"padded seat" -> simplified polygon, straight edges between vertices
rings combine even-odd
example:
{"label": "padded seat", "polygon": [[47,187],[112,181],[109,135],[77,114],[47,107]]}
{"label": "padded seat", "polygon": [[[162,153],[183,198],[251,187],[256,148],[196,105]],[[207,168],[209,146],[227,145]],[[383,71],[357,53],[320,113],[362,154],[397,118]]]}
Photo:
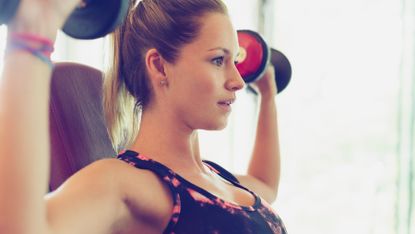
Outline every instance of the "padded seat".
{"label": "padded seat", "polygon": [[77,171],[96,160],[108,157],[112,157],[116,155],[113,149],[105,124],[102,103],[102,85],[103,81],[102,74],[99,70],[85,65],[74,63],[64,62],[55,64],[55,68],[52,76],[50,108],[50,126],[51,148],[51,171],[49,188],[51,192],[58,187],[68,178]]}

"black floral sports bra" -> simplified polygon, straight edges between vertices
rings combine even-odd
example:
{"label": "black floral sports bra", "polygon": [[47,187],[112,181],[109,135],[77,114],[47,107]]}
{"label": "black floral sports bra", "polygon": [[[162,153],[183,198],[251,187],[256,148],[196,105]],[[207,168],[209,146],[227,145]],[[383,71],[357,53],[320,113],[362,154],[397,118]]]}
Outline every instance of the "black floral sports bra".
{"label": "black floral sports bra", "polygon": [[251,206],[241,206],[223,200],[203,189],[191,183],[162,164],[137,153],[133,151],[128,150],[118,155],[118,159],[122,160],[137,168],[149,170],[159,176],[168,186],[172,192],[174,207],[170,221],[163,233],[168,234],[286,234],[286,230],[280,218],[264,200],[254,193],[241,185],[237,179],[229,172],[215,163],[208,161],[203,161],[211,170],[235,186],[245,190],[249,192],[255,196],[255,203]]}

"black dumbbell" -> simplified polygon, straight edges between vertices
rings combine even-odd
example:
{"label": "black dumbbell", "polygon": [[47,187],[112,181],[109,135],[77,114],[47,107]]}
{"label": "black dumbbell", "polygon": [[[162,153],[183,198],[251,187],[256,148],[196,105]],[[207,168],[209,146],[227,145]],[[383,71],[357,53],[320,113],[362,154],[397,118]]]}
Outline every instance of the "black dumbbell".
{"label": "black dumbbell", "polygon": [[8,23],[10,20],[14,15],[17,10],[18,6],[19,6],[20,0],[0,0],[0,25],[2,25],[4,23]]}
{"label": "black dumbbell", "polygon": [[[292,71],[290,62],[284,54],[274,48],[270,48],[260,34],[251,30],[238,30],[237,32],[240,49],[238,59],[237,68],[245,82],[248,84],[256,81],[262,77],[265,72],[267,66],[270,62],[274,66],[275,72],[275,76],[278,93],[284,90],[288,85],[291,79]],[[255,92],[252,88],[250,90]],[[248,88],[250,88],[249,84]]]}
{"label": "black dumbbell", "polygon": [[[84,0],[71,14],[63,26],[62,31],[73,38],[82,39],[94,39],[102,37],[111,32],[119,25],[122,23],[126,16],[129,4],[129,0]],[[0,0],[0,25],[5,23],[6,24],[12,19],[15,14],[21,0]]]}

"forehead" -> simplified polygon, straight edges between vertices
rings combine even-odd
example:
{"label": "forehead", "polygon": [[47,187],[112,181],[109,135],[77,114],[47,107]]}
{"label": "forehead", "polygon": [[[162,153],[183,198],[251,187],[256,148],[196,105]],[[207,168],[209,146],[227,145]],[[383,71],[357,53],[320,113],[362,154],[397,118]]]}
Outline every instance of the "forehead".
{"label": "forehead", "polygon": [[183,48],[184,49],[195,50],[201,53],[212,49],[213,48],[223,48],[229,50],[232,54],[236,54],[239,46],[238,44],[236,31],[235,30],[230,19],[227,15],[219,13],[208,13],[201,18],[201,26],[199,34],[197,38],[191,43]]}

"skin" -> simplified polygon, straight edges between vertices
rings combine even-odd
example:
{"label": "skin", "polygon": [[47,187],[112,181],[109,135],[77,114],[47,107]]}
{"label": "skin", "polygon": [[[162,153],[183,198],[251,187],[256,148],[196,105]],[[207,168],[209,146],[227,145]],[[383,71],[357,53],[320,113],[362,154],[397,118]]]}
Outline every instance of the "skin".
{"label": "skin", "polygon": [[[235,33],[228,17],[221,14],[210,14],[204,17],[204,24],[198,38],[192,43],[183,47],[178,60],[173,65],[167,62],[154,50],[150,50],[146,57],[152,84],[155,90],[155,97],[153,101],[143,114],[139,134],[132,149],[149,156],[168,165],[180,172],[189,174],[193,173],[206,172],[204,168],[198,151],[194,151],[191,145],[198,129],[219,130],[226,126],[230,111],[225,108],[231,107],[219,103],[229,100],[235,100],[235,92],[243,88],[244,83],[234,64],[238,46]],[[160,80],[167,80],[167,85],[160,85]]]}
{"label": "skin", "polygon": [[[30,54],[18,50],[6,54],[0,94],[0,197],[0,210],[8,215],[0,220],[0,232],[21,234],[32,233],[58,234],[75,233],[134,233],[134,229],[146,233],[161,233],[169,221],[173,206],[169,189],[156,175],[149,171],[137,169],[117,159],[106,159],[95,162],[75,174],[56,191],[46,196],[49,170],[48,103],[51,71],[48,66]],[[201,33],[195,41],[183,47],[178,60],[173,64],[166,62],[155,49],[148,50],[146,56],[147,69],[155,95],[148,108],[143,112],[139,135],[131,149],[143,154],[166,165],[191,182],[225,200],[242,205],[253,205],[254,197],[245,191],[225,183],[207,169],[202,163],[198,144],[197,129],[219,130],[226,126],[229,109],[222,101],[235,98],[235,92],[243,88],[244,84],[234,64],[238,47],[235,31],[228,16],[215,13],[204,15]],[[271,66],[266,74],[256,85],[261,96],[256,140],[248,173],[238,176],[242,184],[253,190],[270,203],[274,200],[277,192],[279,177],[279,153],[275,99],[276,89]],[[78,1],[44,0],[22,0],[17,16],[9,27],[9,31],[31,32],[54,40],[57,31]]]}

